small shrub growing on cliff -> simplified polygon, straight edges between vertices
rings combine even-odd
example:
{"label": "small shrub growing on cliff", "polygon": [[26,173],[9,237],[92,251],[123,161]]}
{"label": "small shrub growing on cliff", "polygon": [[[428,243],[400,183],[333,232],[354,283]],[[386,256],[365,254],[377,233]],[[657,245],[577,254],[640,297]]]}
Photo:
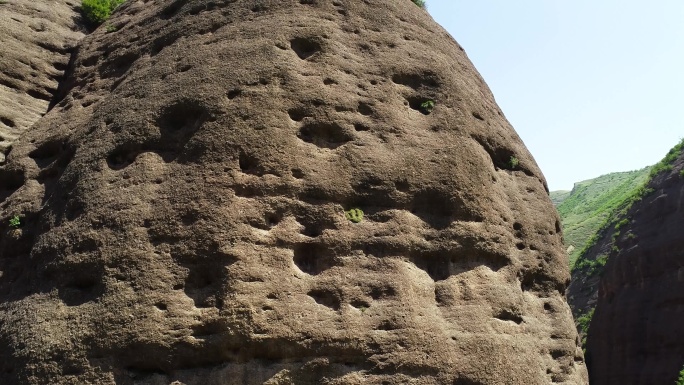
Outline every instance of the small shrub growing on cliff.
{"label": "small shrub growing on cliff", "polygon": [[426,4],[425,0],[412,0],[414,4],[415,4],[424,9],[426,8]]}
{"label": "small shrub growing on cliff", "polygon": [[81,10],[82,14],[86,21],[94,27],[98,26],[107,20],[111,15],[112,11],[122,4],[126,0],[82,0]]}
{"label": "small shrub growing on cliff", "polygon": [[364,215],[362,210],[357,208],[354,208],[344,212],[347,219],[354,223],[358,223],[362,221],[363,219],[363,215]]}
{"label": "small shrub growing on cliff", "polygon": [[679,177],[684,177],[684,169],[682,169],[679,174],[681,176]]}
{"label": "small shrub growing on cliff", "polygon": [[421,104],[420,106],[423,113],[427,114],[431,113],[435,106],[435,102],[432,100],[427,100],[422,103]]}
{"label": "small shrub growing on cliff", "polygon": [[509,164],[508,164],[511,169],[515,169],[519,166],[520,162],[518,158],[514,156],[511,156],[509,160]]}
{"label": "small shrub growing on cliff", "polygon": [[679,374],[678,381],[677,379],[676,385],[684,385],[684,366],[679,373]]}
{"label": "small shrub growing on cliff", "polygon": [[20,216],[16,215],[9,220],[9,225],[14,228],[18,228],[21,224]]}

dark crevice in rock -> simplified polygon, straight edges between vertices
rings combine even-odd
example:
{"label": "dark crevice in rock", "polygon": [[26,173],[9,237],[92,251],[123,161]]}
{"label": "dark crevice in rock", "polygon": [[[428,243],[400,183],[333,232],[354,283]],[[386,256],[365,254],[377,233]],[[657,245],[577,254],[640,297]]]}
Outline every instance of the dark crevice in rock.
{"label": "dark crevice in rock", "polygon": [[23,171],[11,169],[0,169],[0,202],[4,201],[8,197],[21,187],[22,187],[25,182],[25,176]]}
{"label": "dark crevice in rock", "polygon": [[423,88],[437,88],[440,84],[438,76],[434,73],[429,71],[426,71],[422,73],[402,73],[396,74],[392,76],[392,81],[396,84],[402,85],[411,88],[415,90],[419,90]]}
{"label": "dark crevice in rock", "polygon": [[337,292],[327,289],[313,289],[306,294],[311,297],[319,304],[326,306],[335,311],[337,311],[340,309],[341,301]]}
{"label": "dark crevice in rock", "polygon": [[496,318],[503,321],[509,321],[513,322],[517,324],[521,324],[523,322],[523,318],[520,315],[513,312],[509,310],[503,309],[498,312],[495,316],[495,318]]}
{"label": "dark crevice in rock", "polygon": [[318,53],[321,49],[320,43],[315,40],[311,38],[295,38],[290,41],[290,45],[291,49],[295,52],[300,59],[305,60]]}
{"label": "dark crevice in rock", "polygon": [[294,255],[293,260],[296,266],[303,272],[312,275],[318,275],[336,265],[335,260],[330,250],[323,245],[316,243],[301,243],[294,246]]}
{"label": "dark crevice in rock", "polygon": [[307,143],[311,143],[321,148],[334,149],[350,141],[354,140],[354,136],[342,127],[335,123],[321,122],[308,122],[301,127],[298,134],[299,138]]}
{"label": "dark crevice in rock", "polygon": [[15,128],[16,127],[16,123],[11,119],[6,117],[0,116],[0,122],[5,125],[11,128]]}

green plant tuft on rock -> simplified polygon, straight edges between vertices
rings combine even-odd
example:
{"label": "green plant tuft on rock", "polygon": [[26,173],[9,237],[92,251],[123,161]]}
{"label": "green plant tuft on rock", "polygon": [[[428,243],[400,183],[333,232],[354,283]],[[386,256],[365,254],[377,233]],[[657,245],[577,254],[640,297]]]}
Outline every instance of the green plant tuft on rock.
{"label": "green plant tuft on rock", "polygon": [[18,228],[21,224],[20,216],[16,215],[9,220],[9,225],[14,228]]}
{"label": "green plant tuft on rock", "polygon": [[423,102],[422,102],[420,106],[422,111],[426,114],[427,114],[431,113],[435,106],[435,102],[432,100],[427,100]]}
{"label": "green plant tuft on rock", "polygon": [[675,385],[684,385],[684,366],[680,372],[679,371],[679,376]]}
{"label": "green plant tuft on rock", "polygon": [[424,9],[426,8],[426,4],[425,0],[412,0],[414,4],[415,4]]}
{"label": "green plant tuft on rock", "polygon": [[120,5],[126,1],[124,0],[82,0],[81,10],[82,14],[85,19],[91,26],[96,27],[108,20],[114,10]]}
{"label": "green plant tuft on rock", "polygon": [[358,223],[362,221],[363,219],[364,214],[362,210],[357,208],[354,208],[344,212],[347,219],[354,223]]}
{"label": "green plant tuft on rock", "polygon": [[518,158],[514,156],[511,156],[508,164],[511,169],[515,169],[519,166],[520,162]]}

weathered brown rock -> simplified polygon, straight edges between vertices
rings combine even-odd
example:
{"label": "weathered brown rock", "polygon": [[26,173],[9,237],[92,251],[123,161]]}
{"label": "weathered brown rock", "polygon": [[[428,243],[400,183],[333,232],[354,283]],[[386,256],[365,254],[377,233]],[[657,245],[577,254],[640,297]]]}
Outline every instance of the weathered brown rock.
{"label": "weathered brown rock", "polygon": [[[538,167],[496,105],[490,92],[454,39],[409,0],[368,1],[277,0],[179,1],[128,2],[112,20],[117,32],[97,31],[83,40],[65,98],[18,141],[2,170],[0,271],[0,382],[18,384],[508,384],[586,384],[586,373],[564,291],[569,279],[558,220]],[[346,220],[344,210],[359,208],[366,214],[360,224]],[[6,225],[15,214],[23,218],[19,230]],[[428,99],[436,103],[430,114],[420,107]],[[513,155],[521,162],[511,168]]]}
{"label": "weathered brown rock", "polygon": [[53,0],[49,1],[21,0],[10,0],[0,4],[0,165],[5,161],[5,156],[14,140],[25,130],[37,121],[47,110],[50,102],[57,91],[58,85],[67,67],[74,47],[83,36],[78,18],[77,7],[80,1]]}
{"label": "weathered brown rock", "polygon": [[681,231],[684,226],[684,178],[680,174],[684,168],[684,151],[675,162],[671,171],[658,175],[648,185],[653,191],[640,201],[634,204],[627,214],[628,224],[621,227],[615,244],[620,251],[612,253],[603,271],[600,282],[597,306],[590,326],[587,348],[587,361],[590,371],[592,385],[635,385],[674,384],[684,363],[684,334],[681,329],[684,311],[684,238]]}

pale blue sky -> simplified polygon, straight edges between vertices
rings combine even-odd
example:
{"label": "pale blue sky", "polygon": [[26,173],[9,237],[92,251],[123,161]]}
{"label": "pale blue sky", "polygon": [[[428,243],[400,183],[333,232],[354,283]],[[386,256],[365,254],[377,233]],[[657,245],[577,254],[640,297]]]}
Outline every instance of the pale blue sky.
{"label": "pale blue sky", "polygon": [[631,0],[427,0],[428,11],[462,46],[493,92],[499,105],[539,164],[552,190],[572,189],[573,183],[611,172],[632,170],[656,163],[684,136],[684,0],[657,0],[652,2]]}

